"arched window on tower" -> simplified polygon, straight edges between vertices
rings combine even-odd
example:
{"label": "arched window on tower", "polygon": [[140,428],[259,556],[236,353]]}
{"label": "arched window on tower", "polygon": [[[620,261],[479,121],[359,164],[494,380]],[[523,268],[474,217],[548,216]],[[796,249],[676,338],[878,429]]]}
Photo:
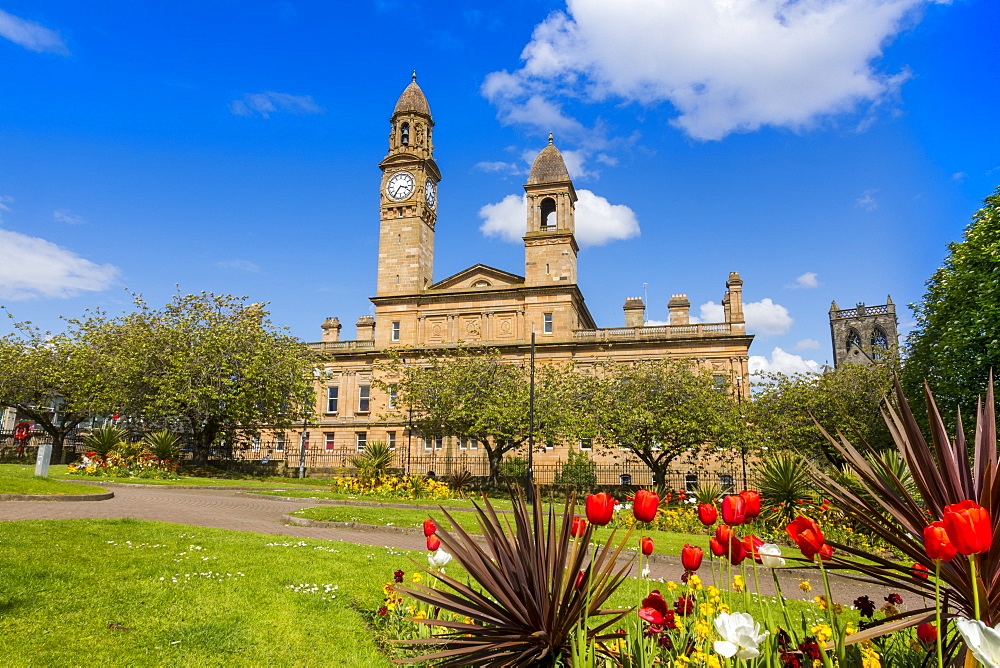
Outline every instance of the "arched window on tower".
{"label": "arched window on tower", "polygon": [[889,343],[887,334],[881,327],[876,325],[873,331],[871,339],[872,357],[876,360],[881,360],[886,358],[889,347]]}
{"label": "arched window on tower", "polygon": [[554,230],[557,226],[556,205],[554,199],[547,197],[542,200],[540,205],[541,225],[541,230]]}
{"label": "arched window on tower", "polygon": [[861,349],[861,339],[860,334],[853,328],[849,330],[849,332],[845,344],[846,351],[850,352],[852,348],[856,348]]}
{"label": "arched window on tower", "polygon": [[401,125],[400,131],[401,143],[404,147],[409,145],[410,130],[409,123],[405,122]]}

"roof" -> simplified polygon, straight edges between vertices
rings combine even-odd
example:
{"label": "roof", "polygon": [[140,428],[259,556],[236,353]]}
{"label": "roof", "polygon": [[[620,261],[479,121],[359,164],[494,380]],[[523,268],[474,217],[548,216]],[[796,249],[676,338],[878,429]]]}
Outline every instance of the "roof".
{"label": "roof", "polygon": [[414,72],[411,83],[406,87],[397,102],[394,111],[394,115],[403,112],[416,112],[430,116],[431,114],[428,103],[424,94],[419,86],[416,82],[416,73]]}
{"label": "roof", "polygon": [[570,179],[566,166],[560,151],[553,145],[551,133],[548,144],[538,155],[534,160],[527,183],[532,184],[565,181]]}

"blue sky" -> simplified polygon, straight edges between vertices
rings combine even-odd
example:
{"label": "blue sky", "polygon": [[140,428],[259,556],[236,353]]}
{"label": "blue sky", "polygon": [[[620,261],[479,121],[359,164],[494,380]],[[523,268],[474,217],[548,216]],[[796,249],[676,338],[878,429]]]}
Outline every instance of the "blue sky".
{"label": "blue sky", "polygon": [[437,280],[478,262],[523,274],[521,194],[531,160],[553,131],[581,195],[578,213],[580,286],[600,327],[620,326],[625,297],[646,295],[648,320],[663,321],[671,293],[688,293],[694,314],[713,320],[730,270],[742,274],[756,367],[799,371],[831,360],[827,311],[831,302],[880,304],[891,293],[904,333],[913,320],[908,309],[975,211],[1000,182],[998,2],[982,0],[937,3],[920,0],[605,0],[480,2],[430,1],[139,3],[0,0],[0,301],[16,318],[60,330],[59,316],[129,308],[129,290],[162,304],[176,291],[231,293],[269,302],[273,320],[305,340],[317,340],[324,317],[339,316],[350,339],[358,316],[371,313],[377,246],[379,170],[394,104],[415,69],[434,114],[436,159],[442,170],[435,268]]}

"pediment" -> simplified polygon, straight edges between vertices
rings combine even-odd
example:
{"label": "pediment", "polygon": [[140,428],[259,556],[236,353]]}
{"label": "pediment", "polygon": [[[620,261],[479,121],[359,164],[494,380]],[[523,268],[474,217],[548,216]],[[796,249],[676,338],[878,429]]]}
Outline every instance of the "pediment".
{"label": "pediment", "polygon": [[474,290],[481,289],[485,290],[492,289],[523,286],[525,277],[520,276],[482,264],[476,264],[430,286],[430,290]]}

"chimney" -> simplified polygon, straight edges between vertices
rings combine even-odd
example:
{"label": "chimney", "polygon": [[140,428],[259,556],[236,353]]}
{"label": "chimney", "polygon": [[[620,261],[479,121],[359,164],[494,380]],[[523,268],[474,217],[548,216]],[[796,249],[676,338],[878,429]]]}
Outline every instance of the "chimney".
{"label": "chimney", "polygon": [[368,340],[373,341],[375,337],[375,327],[376,325],[374,317],[370,315],[365,315],[360,317],[357,323],[357,334],[356,339],[359,341]]}
{"label": "chimney", "polygon": [[[726,283],[727,290],[723,300],[725,315],[725,321],[732,324],[741,325],[745,324],[745,318],[743,308],[742,286],[743,282],[738,273],[739,272],[730,272],[729,278]],[[738,331],[743,331],[741,327]]]}
{"label": "chimney", "polygon": [[335,342],[340,340],[340,331],[342,326],[338,318],[334,317],[328,317],[321,326],[322,332],[321,342]]}
{"label": "chimney", "polygon": [[644,326],[645,320],[645,305],[641,297],[631,297],[626,299],[623,307],[626,327],[640,327]]}
{"label": "chimney", "polygon": [[670,325],[686,325],[690,324],[690,302],[685,294],[674,294],[668,303],[669,317],[669,321]]}

